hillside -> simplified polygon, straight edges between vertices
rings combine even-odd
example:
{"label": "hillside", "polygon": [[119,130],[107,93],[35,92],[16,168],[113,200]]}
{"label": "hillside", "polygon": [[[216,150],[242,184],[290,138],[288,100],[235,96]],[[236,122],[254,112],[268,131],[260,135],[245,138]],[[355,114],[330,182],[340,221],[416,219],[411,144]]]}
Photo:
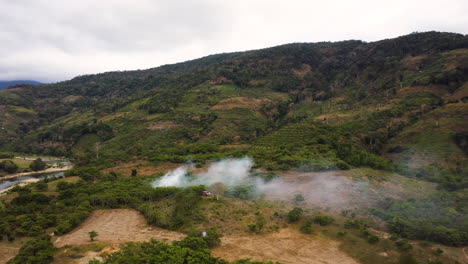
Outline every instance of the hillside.
{"label": "hillside", "polygon": [[[445,109],[457,112],[459,117],[445,131],[445,142],[456,149],[455,134],[466,142],[466,118],[468,37],[460,35],[448,33],[426,32],[370,43],[351,41],[331,43],[300,43],[247,52],[214,55],[192,61],[145,70],[124,72],[114,72],[76,77],[72,80],[50,85],[16,87],[0,93],[3,131],[0,136],[0,148],[4,150],[70,156],[82,163],[95,162],[98,155],[100,163],[132,160],[138,158],[179,161],[192,157],[195,162],[213,158],[205,153],[246,153],[257,157],[267,153],[281,156],[279,148],[283,145],[295,145],[293,153],[295,162],[288,165],[286,161],[265,160],[261,165],[275,169],[291,167],[328,168],[366,165],[381,168],[388,165],[371,154],[394,158],[402,155],[389,155],[400,141],[399,136],[421,119],[429,119],[437,113],[437,124],[442,124],[453,115],[443,115]],[[305,144],[310,152],[331,164],[306,164],[312,155],[299,157],[304,151]],[[443,163],[449,165],[459,163],[464,157],[463,152],[457,150],[453,160]],[[180,146],[191,146],[182,153],[174,153],[174,143]],[[360,160],[351,160],[343,150],[361,156]],[[320,151],[316,145],[307,146],[318,141],[322,142]],[[425,127],[426,132],[443,127]]]}
{"label": "hillside", "polygon": [[[445,252],[459,251],[458,247],[468,245],[467,207],[468,199],[468,36],[454,33],[424,32],[369,43],[355,40],[338,42],[294,43],[258,50],[213,55],[191,61],[144,70],[105,73],[81,76],[60,83],[39,85],[19,85],[0,92],[0,151],[69,157],[78,167],[68,173],[74,184],[64,184],[50,193],[19,187],[2,199],[0,214],[8,224],[0,227],[10,237],[35,235],[44,228],[53,228],[57,236],[71,231],[96,209],[132,208],[141,212],[149,224],[189,234],[193,228],[208,228],[215,226],[222,234],[231,236],[278,231],[280,227],[307,229],[314,223],[314,230],[327,237],[340,240],[342,250],[362,263],[397,263],[397,259],[412,254],[426,263],[435,259],[455,263],[453,255],[432,252],[443,244]],[[153,188],[156,180],[186,168],[180,165],[189,162],[194,165],[183,175],[189,183],[191,178],[225,162],[244,161],[247,181],[235,186],[226,184],[225,199],[220,201],[200,197],[201,187],[174,186]],[[293,207],[303,207],[306,215],[297,222],[287,220]],[[236,254],[214,250],[218,255],[234,260]],[[28,230],[29,223],[39,217],[51,220],[39,222]],[[216,182],[196,182],[192,185],[204,184],[212,189]],[[323,214],[333,216],[334,224],[327,223]],[[438,243],[425,246],[416,239]],[[373,228],[384,230],[392,235],[382,235]],[[134,244],[135,248],[152,246],[145,244]],[[390,257],[382,257],[381,252],[387,252]]]}

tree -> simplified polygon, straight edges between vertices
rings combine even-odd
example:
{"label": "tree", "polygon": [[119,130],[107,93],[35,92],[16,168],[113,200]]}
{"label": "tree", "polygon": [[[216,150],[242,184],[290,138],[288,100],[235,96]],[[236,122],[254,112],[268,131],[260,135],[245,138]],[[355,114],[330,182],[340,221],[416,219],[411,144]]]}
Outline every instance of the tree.
{"label": "tree", "polygon": [[98,232],[97,232],[93,230],[88,233],[88,234],[90,238],[90,241],[94,241],[94,238],[98,236]]}
{"label": "tree", "polygon": [[18,167],[13,161],[9,160],[6,160],[0,163],[0,169],[10,174],[15,173],[17,171]]}
{"label": "tree", "polygon": [[303,209],[298,207],[293,208],[288,214],[288,218],[289,222],[296,222],[302,217],[303,213]]}
{"label": "tree", "polygon": [[32,162],[29,166],[33,171],[37,171],[44,170],[46,167],[46,163],[42,161],[42,159],[40,158],[38,158]]}
{"label": "tree", "polygon": [[221,182],[217,182],[212,185],[212,189],[213,189],[217,199],[218,201],[219,199],[220,194],[221,196],[224,195],[225,189],[225,187],[223,183]]}
{"label": "tree", "polygon": [[43,235],[32,239],[28,241],[21,247],[17,256],[9,261],[7,262],[10,264],[47,264],[52,262],[54,253],[56,249],[53,245],[48,235]]}

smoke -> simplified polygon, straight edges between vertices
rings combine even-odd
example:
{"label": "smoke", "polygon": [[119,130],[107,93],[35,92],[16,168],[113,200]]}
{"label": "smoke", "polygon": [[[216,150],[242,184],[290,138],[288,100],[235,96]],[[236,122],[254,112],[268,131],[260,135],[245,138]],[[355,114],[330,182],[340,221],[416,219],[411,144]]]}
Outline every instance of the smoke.
{"label": "smoke", "polygon": [[173,171],[166,173],[163,177],[152,182],[152,187],[165,187],[169,186],[180,187],[184,187],[196,185],[210,185],[219,182],[223,183],[226,187],[233,187],[247,181],[249,177],[250,171],[253,165],[253,162],[251,158],[246,157],[239,159],[225,159],[211,164],[206,172],[196,174],[192,176],[189,172],[191,165],[187,165],[180,167]]}
{"label": "smoke", "polygon": [[335,211],[347,209],[353,209],[373,206],[379,200],[383,198],[379,191],[373,189],[366,180],[355,180],[339,171],[317,172],[300,172],[292,171],[284,172],[281,176],[268,181],[260,177],[256,177],[252,176],[251,170],[254,163],[251,158],[245,157],[246,158],[235,159],[231,158],[212,163],[209,167],[206,172],[191,174],[192,165],[185,165],[167,173],[162,177],[152,182],[152,187],[165,187],[169,186],[180,187],[184,187],[198,185],[204,185],[208,187],[215,183],[222,182],[229,190],[241,186],[249,186],[250,193],[249,197],[262,197],[266,199],[273,200],[293,201],[294,197],[299,194],[303,196],[305,200],[302,205]]}

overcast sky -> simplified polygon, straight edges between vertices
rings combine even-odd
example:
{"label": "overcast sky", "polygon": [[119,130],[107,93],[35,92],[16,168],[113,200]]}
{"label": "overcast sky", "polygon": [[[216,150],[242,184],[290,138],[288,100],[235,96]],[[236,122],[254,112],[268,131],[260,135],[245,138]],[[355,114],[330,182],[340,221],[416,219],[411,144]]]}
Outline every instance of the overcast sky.
{"label": "overcast sky", "polygon": [[261,48],[294,42],[335,41],[353,39],[371,41],[395,37],[417,31],[446,31],[468,34],[468,0],[353,0],[282,0],[76,0],[0,0],[0,80],[25,79],[53,82],[68,79],[78,75],[116,70],[146,69],[164,64],[179,62],[221,52],[238,51]]}

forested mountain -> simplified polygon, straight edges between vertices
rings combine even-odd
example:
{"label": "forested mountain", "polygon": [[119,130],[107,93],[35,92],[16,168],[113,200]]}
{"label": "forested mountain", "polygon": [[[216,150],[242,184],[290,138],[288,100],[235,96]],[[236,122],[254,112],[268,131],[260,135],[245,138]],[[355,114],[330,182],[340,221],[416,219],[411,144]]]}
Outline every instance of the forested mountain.
{"label": "forested mountain", "polygon": [[[95,146],[99,146],[99,160],[111,162],[142,157],[156,160],[167,159],[185,160],[189,154],[196,161],[202,162],[216,153],[242,151],[257,157],[260,165],[275,168],[300,167],[306,169],[339,168],[364,164],[381,168],[390,166],[387,162],[374,154],[398,160],[413,148],[419,139],[432,130],[440,134],[441,151],[454,150],[453,160],[442,162],[455,164],[466,157],[466,109],[468,69],[468,37],[460,34],[428,32],[368,43],[357,41],[289,44],[260,50],[214,55],[191,61],[145,70],[106,73],[82,76],[60,83],[36,86],[23,85],[0,92],[3,131],[0,136],[0,145],[2,150],[72,156],[82,163],[94,162],[97,157]],[[266,156],[289,156],[291,159],[264,160]],[[413,130],[433,121],[434,126],[428,125],[416,136]],[[443,157],[445,153],[425,153],[429,160],[432,156]],[[327,160],[326,164],[315,164],[316,156]],[[325,150],[317,150],[317,140]],[[444,123],[444,119],[450,119],[451,126]],[[175,144],[179,146],[177,150],[171,149]],[[282,153],[286,146],[288,154]]]}
{"label": "forested mountain", "polygon": [[[213,55],[190,61],[145,70],[113,72],[81,76],[60,83],[37,85],[18,85],[0,92],[0,151],[70,157],[79,167],[68,173],[84,180],[56,188],[58,195],[44,198],[26,191],[10,202],[22,208],[7,205],[3,215],[10,225],[0,227],[20,235],[29,234],[25,227],[31,225],[17,215],[26,214],[32,219],[36,217],[28,203],[41,208],[47,204],[50,222],[29,232],[55,227],[56,234],[68,233],[96,208],[134,208],[143,213],[149,223],[176,230],[182,227],[186,219],[199,220],[199,212],[190,208],[203,199],[199,195],[203,187],[155,189],[148,184],[148,179],[135,177],[125,178],[111,170],[121,164],[143,161],[156,164],[193,162],[198,167],[228,157],[251,157],[262,176],[289,171],[301,172],[347,171],[349,178],[367,179],[366,190],[382,198],[365,212],[385,223],[399,250],[409,250],[412,246],[405,238],[435,241],[450,246],[468,246],[467,208],[468,203],[468,36],[454,33],[424,32],[373,42],[352,40],[339,42],[295,43],[258,50]],[[354,232],[373,243],[366,225],[352,213],[342,210],[344,231],[337,232],[339,237]],[[406,191],[411,190],[416,196],[394,198],[389,191],[395,182]],[[268,210],[268,215],[249,225],[249,229],[262,228],[266,218],[275,217],[285,220],[286,216]],[[248,188],[225,191],[235,199],[249,199]],[[171,216],[162,222],[160,209],[166,203],[175,206]],[[317,221],[308,222],[325,226],[331,223],[327,217],[319,216]],[[371,181],[383,184],[382,190],[373,188]],[[368,260],[362,263],[386,263]]]}

